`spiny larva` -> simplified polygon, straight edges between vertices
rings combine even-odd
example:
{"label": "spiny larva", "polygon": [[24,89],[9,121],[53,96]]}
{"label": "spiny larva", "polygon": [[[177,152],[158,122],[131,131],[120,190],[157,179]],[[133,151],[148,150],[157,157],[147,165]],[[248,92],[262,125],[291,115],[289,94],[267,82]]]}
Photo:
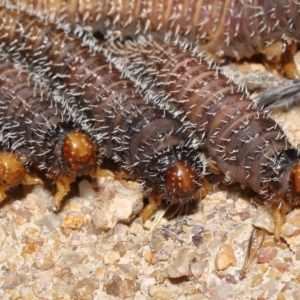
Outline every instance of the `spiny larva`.
{"label": "spiny larva", "polygon": [[82,46],[82,40],[32,16],[12,10],[0,9],[0,17],[1,47],[13,60],[28,64],[34,71],[47,77],[57,89],[63,90],[66,94],[75,98],[78,106],[85,110],[87,116],[104,139],[102,144],[108,156],[113,156],[116,161],[121,161],[123,167],[130,172],[139,174],[140,178],[145,182],[147,188],[151,193],[175,203],[182,203],[198,197],[202,179],[205,172],[205,161],[198,150],[202,141],[197,137],[189,123],[183,122],[168,111],[144,100],[140,95],[131,81],[123,78],[117,69],[107,62],[105,57],[99,53],[94,53],[86,46]]}
{"label": "spiny larva", "polygon": [[[64,100],[58,91],[52,91],[43,79],[19,66],[14,65],[11,61],[2,57],[0,61],[0,120],[3,130],[3,134],[6,139],[3,143],[5,152],[10,151],[10,159],[6,161],[11,162],[13,153],[17,154],[24,160],[24,165],[30,168],[35,166],[47,175],[57,185],[57,192],[53,200],[54,208],[58,208],[60,202],[70,189],[70,183],[74,181],[76,177],[84,174],[97,175],[102,157],[99,148],[100,141],[93,128],[85,119],[83,114],[74,106],[63,105]],[[6,172],[1,172],[1,176],[7,177],[11,173],[10,178],[17,172],[24,173],[22,166],[16,166],[17,162],[10,164],[6,163]],[[4,184],[5,179],[0,180],[4,189],[14,186],[23,181],[17,178],[9,184]],[[3,151],[0,156],[4,156]]]}
{"label": "spiny larva", "polygon": [[221,171],[229,182],[237,182],[250,188],[261,195],[267,205],[273,209],[273,216],[276,223],[274,235],[278,240],[285,212],[284,206],[300,206],[300,167],[298,151],[290,144],[280,126],[265,112],[256,108],[254,103],[242,89],[233,83],[213,64],[208,62],[204,56],[199,56],[188,50],[169,44],[164,44],[156,42],[151,38],[140,37],[137,41],[128,41],[124,43],[113,43],[102,44],[102,50],[106,49],[106,54],[117,67],[123,72],[125,76],[134,80],[139,88],[147,97],[157,101],[164,100],[184,111],[187,117],[196,127],[197,134],[205,139],[202,148],[212,160],[214,164],[214,169]]}
{"label": "spiny larva", "polygon": [[281,63],[283,72],[293,78],[299,77],[293,58],[296,48],[296,44],[300,39],[300,24],[299,20],[300,4],[298,0],[177,0],[122,0],[118,1],[104,0],[81,1],[75,0],[43,0],[39,1],[29,0],[2,0],[2,5],[9,7],[17,7],[22,10],[41,15],[57,22],[66,22],[72,25],[78,24],[93,32],[98,32],[111,37],[134,37],[138,35],[151,33],[157,39],[167,41],[179,41],[198,46],[199,50],[211,54],[217,58],[230,57],[237,58],[250,57],[256,54],[262,54],[273,63]]}

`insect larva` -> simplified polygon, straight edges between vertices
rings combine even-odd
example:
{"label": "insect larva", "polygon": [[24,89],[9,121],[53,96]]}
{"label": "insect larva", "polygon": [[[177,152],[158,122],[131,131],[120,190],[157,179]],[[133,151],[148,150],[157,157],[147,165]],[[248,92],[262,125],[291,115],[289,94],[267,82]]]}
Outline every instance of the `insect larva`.
{"label": "insect larva", "polygon": [[118,30],[124,37],[150,33],[160,40],[177,40],[199,45],[199,50],[204,51],[218,57],[231,57],[239,59],[243,57],[249,57],[260,53],[265,55],[270,61],[281,60],[283,65],[283,71],[293,78],[298,77],[291,53],[295,51],[292,42],[300,40],[300,24],[298,17],[300,10],[299,0],[267,0],[263,1],[259,0],[179,0],[175,1],[169,0],[124,0],[116,1],[104,0],[80,1],[76,0],[68,1],[64,0],[56,1],[47,0],[43,1],[21,0],[14,0],[8,1],[4,0],[5,5],[16,5],[22,9],[49,16],[57,21],[83,25],[87,28],[92,28],[93,32],[99,31],[105,34],[109,31]]}
{"label": "insect larva", "polygon": [[44,23],[35,18],[25,14],[2,9],[0,13],[2,20],[0,28],[2,47],[13,57],[30,64],[37,71],[51,78],[57,86],[77,98],[78,105],[85,109],[87,114],[105,138],[106,145],[104,145],[108,155],[114,154],[116,160],[122,161],[125,168],[132,172],[138,173],[152,192],[175,203],[188,201],[197,196],[201,178],[203,176],[204,162],[198,150],[201,140],[197,137],[188,124],[184,124],[170,113],[144,101],[139,94],[135,93],[135,88],[131,81],[121,78],[120,73],[107,62],[104,56],[94,53],[87,47],[82,46],[82,41],[73,35],[69,34],[57,29],[53,25]]}
{"label": "insect larva", "polygon": [[[113,46],[117,51],[108,46],[114,53],[109,55],[122,55],[112,61],[129,77],[136,80],[142,90],[147,91],[149,97],[153,97],[152,89],[165,93],[163,98],[178,105],[186,114],[189,120],[196,124],[197,134],[204,137],[204,146],[208,154],[230,182],[237,182],[252,189],[265,198],[266,204],[273,208],[276,216],[283,205],[300,206],[299,176],[299,158],[298,151],[291,146],[279,125],[266,113],[257,109],[252,101],[240,91],[239,87],[230,82],[216,67],[207,63],[203,56],[201,60],[191,52],[172,45],[162,44],[141,37],[137,42],[129,42]],[[279,238],[279,223],[275,229],[275,237]]]}
{"label": "insect larva", "polygon": [[[76,176],[84,174],[94,174],[98,168],[100,153],[97,148],[98,141],[93,135],[93,128],[83,119],[83,115],[74,107],[69,108],[58,102],[59,98],[59,94],[53,92],[43,84],[39,78],[23,69],[17,68],[9,60],[0,60],[0,102],[1,106],[0,111],[0,116],[1,122],[9,133],[9,142],[15,145],[15,149],[25,158],[28,165],[36,165],[41,170],[45,171],[47,176],[55,181],[58,191],[53,200],[54,207],[58,208],[61,200],[69,190],[70,183],[74,180]],[[8,166],[8,172],[13,172],[12,167]],[[19,172],[25,173],[19,166]]]}

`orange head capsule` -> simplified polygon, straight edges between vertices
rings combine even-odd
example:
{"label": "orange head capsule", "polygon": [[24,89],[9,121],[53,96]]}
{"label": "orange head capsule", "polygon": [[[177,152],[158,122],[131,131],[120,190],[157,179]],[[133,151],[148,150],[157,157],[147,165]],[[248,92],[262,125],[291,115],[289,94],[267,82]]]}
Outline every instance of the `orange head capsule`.
{"label": "orange head capsule", "polygon": [[290,193],[288,201],[293,205],[296,206],[300,205],[300,163],[297,163],[294,167],[291,172],[290,179],[290,187],[289,191]]}
{"label": "orange head capsule", "polygon": [[168,170],[166,174],[165,187],[166,194],[167,199],[174,203],[184,203],[192,200],[195,194],[199,189],[199,177],[197,173],[194,168],[190,165],[186,163],[182,162],[177,162],[170,168]]}
{"label": "orange head capsule", "polygon": [[62,158],[64,166],[66,172],[71,173],[82,174],[90,172],[97,162],[98,157],[97,156],[96,148],[92,140],[87,136],[83,133],[79,132],[70,132],[63,140],[61,149],[62,153]]}
{"label": "orange head capsule", "polygon": [[17,185],[21,183],[26,174],[26,171],[22,161],[21,160],[18,155],[15,154],[10,152],[4,152],[0,153],[0,186],[1,186],[6,189]]}

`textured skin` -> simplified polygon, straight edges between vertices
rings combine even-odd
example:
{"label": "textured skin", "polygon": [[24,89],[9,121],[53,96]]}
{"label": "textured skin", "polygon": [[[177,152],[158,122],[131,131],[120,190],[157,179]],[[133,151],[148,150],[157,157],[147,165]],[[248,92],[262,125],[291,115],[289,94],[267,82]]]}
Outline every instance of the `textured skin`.
{"label": "textured skin", "polygon": [[2,9],[0,15],[2,21],[0,28],[2,48],[16,61],[30,64],[35,71],[48,77],[56,87],[64,90],[67,94],[75,97],[79,106],[85,109],[87,114],[106,141],[104,145],[109,156],[115,154],[116,160],[121,160],[125,166],[131,171],[139,173],[146,182],[148,188],[159,187],[160,193],[164,193],[164,187],[165,175],[168,168],[178,161],[182,161],[191,165],[198,173],[200,179],[203,166],[203,162],[197,150],[200,142],[198,137],[185,125],[168,112],[144,101],[136,91],[132,82],[121,78],[120,73],[107,62],[104,56],[90,52],[88,47],[82,46],[82,41],[74,36],[57,29],[53,25],[44,23],[35,18],[25,14]]}
{"label": "textured skin", "polygon": [[298,163],[299,159],[297,152],[288,141],[279,125],[264,112],[256,109],[254,103],[241,91],[239,87],[230,82],[214,65],[210,64],[203,58],[194,55],[191,51],[183,50],[178,47],[166,44],[159,44],[150,39],[141,38],[136,42],[129,42],[125,44],[103,45],[107,52],[107,56],[114,56],[113,61],[127,76],[135,80],[142,90],[150,97],[160,92],[162,98],[176,105],[184,111],[188,119],[196,125],[198,136],[204,136],[204,147],[217,166],[226,176],[229,181],[238,182],[271,199],[285,199],[292,203],[299,203],[298,197],[291,197],[290,180],[292,168]]}
{"label": "textured skin", "polygon": [[[62,139],[71,131],[82,132],[96,142],[95,138],[91,137],[92,129],[82,118],[84,117],[76,109],[70,110],[66,108],[63,104],[58,102],[59,95],[47,87],[38,76],[18,67],[14,66],[12,62],[6,59],[0,61],[0,118],[1,122],[6,129],[6,136],[9,132],[10,139],[5,142],[13,145],[13,150],[18,152],[23,157],[28,165],[36,165],[42,170],[46,169],[49,177],[56,178],[66,171],[64,168],[64,161],[62,157],[61,148]],[[77,175],[81,174],[80,170]]]}
{"label": "textured skin", "polygon": [[289,43],[293,40],[299,41],[300,35],[300,22],[298,17],[300,9],[300,4],[298,0],[153,0],[121,0],[117,1],[105,0],[92,0],[88,1],[70,0],[10,0],[12,1],[2,0],[7,5],[16,5],[28,11],[32,11],[51,16],[53,20],[75,24],[85,25],[93,31],[100,31],[104,34],[111,30],[117,30],[125,37],[139,34],[150,33],[160,40],[176,39],[200,45],[200,50],[222,57],[226,56],[235,58],[248,57],[258,53],[266,53],[266,47],[279,41],[285,41]]}

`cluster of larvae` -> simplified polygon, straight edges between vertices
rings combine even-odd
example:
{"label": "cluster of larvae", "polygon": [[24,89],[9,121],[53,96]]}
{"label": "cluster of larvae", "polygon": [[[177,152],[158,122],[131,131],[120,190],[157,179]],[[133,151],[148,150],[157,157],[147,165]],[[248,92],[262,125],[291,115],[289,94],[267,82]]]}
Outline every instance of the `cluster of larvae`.
{"label": "cluster of larvae", "polygon": [[[147,186],[158,195],[174,202],[184,202],[195,198],[195,193],[199,189],[205,163],[200,157],[199,152],[205,152],[213,164],[212,171],[223,173],[229,182],[237,182],[259,193],[273,212],[275,223],[275,238],[279,238],[286,208],[298,206],[300,202],[300,169],[298,151],[290,144],[280,126],[266,113],[257,109],[248,96],[232,83],[212,64],[199,51],[215,57],[249,57],[258,53],[277,59],[282,59],[284,72],[295,79],[298,75],[291,56],[299,39],[300,25],[297,17],[300,9],[298,1],[260,1],[256,0],[238,1],[154,1],[145,0],[115,1],[90,1],[86,3],[75,1],[2,1],[5,8],[1,9],[1,47],[13,60],[29,65],[32,70],[47,78],[52,86],[65,92],[80,109],[84,109],[88,119],[99,132],[104,155],[111,156],[124,163],[124,168],[139,173]],[[55,22],[66,23],[73,30],[78,23],[90,31],[118,37],[135,37],[139,34],[151,33],[152,37],[140,37],[131,42],[107,44],[102,40],[96,52],[91,51],[79,38],[35,17],[19,11],[24,10]],[[143,99],[129,80],[122,77],[121,72],[135,82],[147,100]],[[181,116],[183,111],[188,121],[176,119],[174,115]],[[195,51],[188,50],[182,44],[194,47]],[[181,42],[181,47],[174,44]]]}
{"label": "cluster of larvae", "polygon": [[211,160],[211,171],[217,173],[223,173],[227,182],[237,182],[252,189],[259,194],[267,206],[271,208],[275,223],[274,235],[278,240],[287,207],[300,206],[299,173],[299,155],[297,149],[290,144],[280,126],[264,111],[257,109],[246,93],[228,79],[215,64],[210,62],[205,56],[175,45],[157,42],[151,37],[141,37],[134,41],[127,41],[123,43],[102,43],[100,48],[113,63],[129,78],[135,81],[140,90],[146,98],[156,102],[164,101],[169,107],[173,107],[184,112],[188,120],[196,126],[196,131],[199,137],[204,138],[204,143],[200,148]]}
{"label": "cluster of larvae", "polygon": [[[55,208],[59,208],[60,202],[69,189],[69,185],[78,176],[85,174],[96,176],[102,176],[100,168],[103,157],[109,157],[120,163],[123,169],[138,176],[145,184],[145,193],[160,201],[164,199],[173,203],[183,203],[199,197],[202,179],[205,172],[206,161],[198,150],[202,142],[189,122],[185,122],[175,117],[176,112],[172,113],[161,107],[143,99],[131,81],[123,78],[117,69],[112,66],[101,53],[95,53],[74,35],[57,29],[55,25],[47,23],[25,13],[2,8],[0,12],[1,51],[15,64],[22,64],[46,80],[49,87],[61,93],[62,100],[51,100],[46,91],[42,87],[40,92],[36,92],[36,82],[30,82],[30,72],[25,79],[17,75],[6,78],[7,83],[2,86],[6,89],[24,83],[26,90],[16,89],[13,100],[4,95],[3,104],[12,103],[9,107],[5,105],[0,122],[16,124],[16,128],[22,128],[13,142],[22,137],[22,146],[4,150],[24,155],[29,166],[36,166],[56,183],[58,190],[53,202]],[[15,132],[14,127],[6,125],[9,133]],[[21,182],[17,181],[9,186],[3,184],[3,190]],[[77,113],[69,114],[73,106]]]}
{"label": "cluster of larvae", "polygon": [[299,20],[300,4],[298,0],[231,0],[227,1],[221,0],[126,0],[113,1],[109,0],[92,0],[88,1],[68,0],[1,0],[0,5],[21,9],[44,17],[49,16],[55,22],[70,24],[73,29],[78,24],[92,32],[100,32],[108,37],[119,38],[133,37],[150,33],[159,41],[180,41],[197,47],[199,51],[204,51],[220,61],[226,58],[238,59],[259,54],[263,54],[268,61],[279,66],[283,73],[294,79],[300,77],[293,59],[297,44],[300,38],[300,24]]}

